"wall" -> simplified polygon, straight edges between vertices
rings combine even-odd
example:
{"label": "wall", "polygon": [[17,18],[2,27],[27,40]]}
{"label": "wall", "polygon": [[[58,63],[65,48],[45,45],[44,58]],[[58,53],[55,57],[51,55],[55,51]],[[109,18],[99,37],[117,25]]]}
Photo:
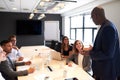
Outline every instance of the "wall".
{"label": "wall", "polygon": [[[92,3],[90,3],[86,5],[84,5],[75,9],[72,11],[67,12],[63,14],[62,13],[63,21],[64,23],[65,19],[64,21],[65,16],[67,16],[74,15],[86,12],[91,12],[92,9],[96,6],[101,6],[105,9],[106,17],[115,24],[119,32],[120,35],[120,14],[119,16],[120,10],[120,0],[97,0]],[[62,25],[65,30],[64,26],[65,28],[65,24],[63,23]],[[65,34],[64,30],[65,31],[64,29],[62,33]],[[104,2],[105,1],[107,2]]]}
{"label": "wall", "polygon": [[117,0],[117,1],[103,5],[102,5],[105,10],[106,16],[107,18],[115,24],[120,34],[120,0]]}
{"label": "wall", "polygon": [[[0,12],[0,19],[1,17],[0,22],[0,41],[1,41],[8,38],[8,36],[13,35],[11,34],[16,34],[16,20],[26,20],[28,19],[30,14],[28,13],[18,13],[4,12]],[[44,21],[50,21],[54,20],[53,21],[55,20],[60,21],[60,27],[62,25],[62,21],[61,21],[62,19],[60,15],[58,14],[54,15],[56,14],[52,15],[53,14],[47,14],[45,18],[43,19],[42,20],[42,35],[31,35],[27,36],[29,35],[17,36],[17,40],[18,40],[17,44],[19,47],[24,46],[39,45],[43,45],[44,43]],[[60,28],[60,30],[62,30],[61,27]]]}

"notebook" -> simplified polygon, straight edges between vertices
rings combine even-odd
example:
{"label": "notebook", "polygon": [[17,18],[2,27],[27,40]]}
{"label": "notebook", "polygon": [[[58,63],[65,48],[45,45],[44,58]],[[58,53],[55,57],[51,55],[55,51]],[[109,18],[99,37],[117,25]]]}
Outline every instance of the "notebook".
{"label": "notebook", "polygon": [[62,58],[61,53],[54,50],[52,52],[51,50],[51,55],[52,59],[57,60],[62,60]]}

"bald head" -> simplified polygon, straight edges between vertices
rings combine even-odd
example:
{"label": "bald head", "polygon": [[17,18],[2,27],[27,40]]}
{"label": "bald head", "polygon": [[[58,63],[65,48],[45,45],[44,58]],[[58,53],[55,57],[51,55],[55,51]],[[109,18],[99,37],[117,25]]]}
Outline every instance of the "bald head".
{"label": "bald head", "polygon": [[101,7],[96,7],[92,10],[92,14],[100,15],[101,16],[105,16],[105,13],[103,8]]}
{"label": "bald head", "polygon": [[101,7],[96,7],[92,10],[91,14],[91,18],[92,16],[93,21],[96,25],[100,25],[106,20],[105,15],[104,9]]}

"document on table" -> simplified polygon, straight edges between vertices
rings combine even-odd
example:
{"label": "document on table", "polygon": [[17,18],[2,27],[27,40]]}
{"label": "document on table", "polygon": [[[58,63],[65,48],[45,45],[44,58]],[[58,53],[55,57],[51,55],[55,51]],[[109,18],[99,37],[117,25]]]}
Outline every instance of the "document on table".
{"label": "document on table", "polygon": [[28,65],[24,66],[17,67],[17,71],[21,71],[29,69],[30,66]]}
{"label": "document on table", "polygon": [[34,76],[35,80],[52,80],[49,78],[50,77],[45,74],[42,74]]}

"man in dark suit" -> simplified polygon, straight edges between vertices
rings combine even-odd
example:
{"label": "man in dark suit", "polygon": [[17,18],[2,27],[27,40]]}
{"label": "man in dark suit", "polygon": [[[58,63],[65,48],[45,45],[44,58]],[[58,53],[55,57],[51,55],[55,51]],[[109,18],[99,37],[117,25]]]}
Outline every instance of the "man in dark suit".
{"label": "man in dark suit", "polygon": [[92,11],[91,13],[91,17],[93,21],[96,25],[101,25],[101,26],[98,32],[95,40],[93,48],[91,45],[88,50],[89,51],[83,51],[82,53],[83,55],[88,54],[91,56],[92,60],[92,67],[94,76],[96,80],[116,80],[117,77],[119,73],[120,63],[120,59],[119,61],[120,55],[119,49],[120,51],[119,43],[119,39],[117,30],[114,24],[108,20],[107,20],[105,16],[104,9],[100,7],[95,7]]}
{"label": "man in dark suit", "polygon": [[20,76],[28,75],[29,73],[33,73],[34,72],[34,68],[30,68],[27,70],[19,71],[15,71],[15,66],[18,65],[28,65],[31,63],[29,62],[21,62],[17,63],[12,61],[7,55],[8,55],[9,52],[10,53],[12,49],[12,43],[8,40],[4,40],[1,42],[1,46],[2,48],[6,53],[5,55],[7,59],[2,61],[1,60],[0,67],[0,71],[2,74],[2,75],[5,79],[6,80],[17,80],[17,77]]}

